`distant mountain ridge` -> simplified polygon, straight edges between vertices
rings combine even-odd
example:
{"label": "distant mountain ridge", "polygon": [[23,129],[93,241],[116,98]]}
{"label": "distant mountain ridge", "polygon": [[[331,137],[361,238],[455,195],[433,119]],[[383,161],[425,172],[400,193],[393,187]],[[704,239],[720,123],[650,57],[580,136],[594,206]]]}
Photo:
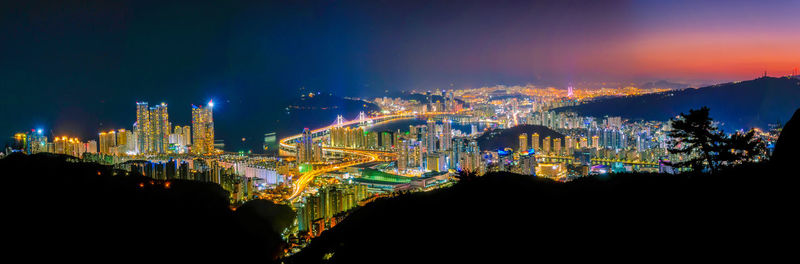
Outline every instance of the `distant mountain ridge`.
{"label": "distant mountain ridge", "polygon": [[711,110],[711,115],[714,120],[721,122],[724,129],[729,131],[754,127],[765,128],[772,123],[788,121],[791,117],[791,113],[800,106],[800,81],[794,78],[788,78],[762,77],[754,80],[714,85],[696,89],[692,88],[647,95],[604,99],[577,106],[559,108],[554,111],[560,112],[567,111],[589,116],[620,116],[631,119],[658,120],[666,121],[675,116],[690,109],[697,109],[703,106],[708,106]]}
{"label": "distant mountain ridge", "polygon": [[642,83],[639,88],[644,89],[658,88],[675,89],[683,89],[691,87],[687,84],[671,82],[664,80],[660,80],[658,81]]}

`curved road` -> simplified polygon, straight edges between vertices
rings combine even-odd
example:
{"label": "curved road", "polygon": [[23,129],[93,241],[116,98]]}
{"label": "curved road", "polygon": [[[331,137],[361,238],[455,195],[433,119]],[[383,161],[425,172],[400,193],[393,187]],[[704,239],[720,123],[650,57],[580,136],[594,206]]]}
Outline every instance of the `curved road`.
{"label": "curved road", "polygon": [[[363,150],[355,149],[327,147],[323,147],[323,152],[337,152],[361,156],[362,158],[355,160],[329,165],[322,168],[303,173],[295,182],[293,192],[287,198],[287,200],[294,200],[300,197],[305,188],[316,176],[343,168],[379,160],[381,155],[386,155],[386,152],[382,151]],[[450,112],[431,112],[423,114],[405,113],[372,117],[361,120],[352,120],[339,125],[335,124],[321,128],[311,130],[312,134],[322,132],[338,126],[348,126],[357,124],[363,122],[367,122],[375,120],[395,119],[422,116],[426,116],[454,114]],[[294,149],[295,145],[287,143],[301,137],[303,134],[297,134],[280,140],[280,147],[290,149]]]}

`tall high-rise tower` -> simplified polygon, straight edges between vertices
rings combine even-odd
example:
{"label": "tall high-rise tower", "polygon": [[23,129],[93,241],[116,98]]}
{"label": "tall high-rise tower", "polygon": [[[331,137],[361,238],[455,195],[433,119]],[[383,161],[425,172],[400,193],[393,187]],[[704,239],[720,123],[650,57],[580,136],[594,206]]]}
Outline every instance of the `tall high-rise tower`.
{"label": "tall high-rise tower", "polygon": [[443,129],[442,134],[440,138],[440,142],[441,150],[444,151],[450,150],[452,147],[452,124],[450,120],[444,120],[443,123]]}
{"label": "tall high-rise tower", "polygon": [[409,161],[409,140],[405,139],[406,138],[401,138],[398,144],[398,152],[396,165],[399,172],[404,172],[407,170]]}
{"label": "tall high-rise tower", "polygon": [[168,118],[167,104],[162,102],[161,104],[149,108],[150,114],[150,122],[151,132],[150,134],[152,147],[151,148],[151,153],[166,153],[169,145],[169,137],[171,130],[170,124]]}
{"label": "tall high-rise tower", "polygon": [[193,126],[192,135],[192,152],[196,154],[210,154],[214,153],[214,133],[213,110],[213,101],[210,101],[206,107],[192,105],[192,128]]}
{"label": "tall high-rise tower", "polygon": [[519,136],[519,147],[518,152],[527,151],[528,149],[528,138],[527,133],[521,133]]}
{"label": "tall high-rise tower", "polygon": [[436,125],[435,121],[433,119],[429,119],[427,122],[427,151],[430,152],[434,152],[436,149],[436,139],[437,141],[436,132],[436,128],[435,130]]}
{"label": "tall high-rise tower", "polygon": [[301,162],[314,162],[314,152],[313,137],[311,132],[309,128],[305,128],[303,131],[302,136],[300,140],[300,148],[303,148],[297,150],[299,154],[298,161]]}
{"label": "tall high-rise tower", "polygon": [[136,122],[134,134],[137,139],[137,149],[139,153],[143,154],[152,152],[151,145],[152,147],[152,139],[150,136],[152,129],[150,121],[150,113],[149,109],[148,102],[136,102]]}

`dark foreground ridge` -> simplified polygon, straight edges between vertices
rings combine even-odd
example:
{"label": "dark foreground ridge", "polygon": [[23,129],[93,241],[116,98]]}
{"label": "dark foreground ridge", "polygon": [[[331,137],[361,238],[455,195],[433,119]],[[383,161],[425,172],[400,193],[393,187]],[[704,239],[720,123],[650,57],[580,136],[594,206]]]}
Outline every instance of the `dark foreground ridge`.
{"label": "dark foreground ridge", "polygon": [[70,156],[47,154],[24,155],[16,154],[0,160],[0,171],[3,175],[4,227],[4,239],[13,242],[9,252],[39,251],[53,257],[68,259],[92,259],[111,255],[117,258],[101,258],[105,260],[167,256],[186,258],[224,257],[228,259],[257,259],[267,262],[280,254],[282,243],[279,232],[292,223],[293,213],[289,207],[275,205],[267,201],[255,201],[244,204],[235,211],[231,210],[228,199],[228,193],[217,184],[181,180],[159,181],[137,175],[115,174],[111,167],[90,163],[73,163]]}

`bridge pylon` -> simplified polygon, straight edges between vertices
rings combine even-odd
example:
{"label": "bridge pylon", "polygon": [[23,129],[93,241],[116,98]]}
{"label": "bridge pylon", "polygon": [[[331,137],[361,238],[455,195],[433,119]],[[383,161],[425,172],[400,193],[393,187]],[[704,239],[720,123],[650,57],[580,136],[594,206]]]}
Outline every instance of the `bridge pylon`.
{"label": "bridge pylon", "polygon": [[341,127],[343,125],[344,121],[343,116],[341,115],[337,115],[336,124],[335,122],[336,126],[337,127]]}

